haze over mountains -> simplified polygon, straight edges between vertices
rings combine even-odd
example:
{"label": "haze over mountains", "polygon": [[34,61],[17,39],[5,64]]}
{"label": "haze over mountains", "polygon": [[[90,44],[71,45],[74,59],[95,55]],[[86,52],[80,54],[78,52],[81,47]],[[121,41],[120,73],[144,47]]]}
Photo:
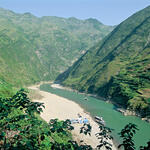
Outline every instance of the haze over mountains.
{"label": "haze over mountains", "polygon": [[83,54],[90,47],[100,40],[111,31],[112,31],[113,27],[104,25],[95,19],[79,20],[75,18],[68,18],[68,19],[56,17],[44,17],[38,18],[29,13],[22,14],[18,14],[11,11],[0,8],[0,67],[1,65],[0,74],[0,79],[16,86],[33,83],[44,80],[51,80],[55,79],[58,74],[62,72]]}
{"label": "haze over mountains", "polygon": [[140,113],[143,117],[150,116],[150,6],[136,13],[120,24],[107,36],[104,39],[89,50],[71,67],[65,72],[58,77],[57,80],[61,81],[63,85],[68,86],[83,92],[84,91],[96,94],[112,100],[116,103],[126,108],[129,108]]}

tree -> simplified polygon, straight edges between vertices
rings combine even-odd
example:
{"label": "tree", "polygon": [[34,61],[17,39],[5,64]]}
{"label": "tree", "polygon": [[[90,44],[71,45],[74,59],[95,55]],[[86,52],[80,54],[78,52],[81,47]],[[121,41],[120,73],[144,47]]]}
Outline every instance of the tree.
{"label": "tree", "polygon": [[141,145],[140,150],[150,150],[150,141],[148,141],[147,144],[147,146],[142,146]]}
{"label": "tree", "polygon": [[130,123],[128,124],[123,128],[125,129],[122,129],[120,133],[119,133],[121,138],[123,138],[123,143],[118,146],[118,148],[122,147],[126,150],[135,150],[135,147],[133,137],[135,133],[136,135],[136,130],[138,130],[137,126],[134,124]]}
{"label": "tree", "polygon": [[[27,95],[27,91],[22,89],[15,94],[15,95],[10,98],[0,98],[0,149],[7,150],[11,149],[20,150],[41,150],[45,149],[49,150],[53,149],[64,150],[68,149],[69,150],[92,150],[91,146],[86,144],[82,145],[78,145],[77,141],[73,141],[69,135],[69,131],[74,129],[71,124],[70,120],[62,121],[55,119],[50,120],[49,124],[48,124],[36,116],[41,113],[44,107],[43,103],[34,102],[30,101]],[[134,150],[135,148],[134,144],[133,137],[138,129],[136,125],[130,123],[123,128],[120,133],[120,137],[123,138],[123,143],[118,146],[118,148],[122,147],[126,150]],[[112,130],[104,125],[99,123],[99,127],[100,131],[96,135],[99,140],[99,145],[96,147],[100,149],[104,147],[106,148],[104,149],[111,150],[113,146],[109,143],[113,138],[111,135]],[[85,124],[81,127],[80,132],[86,135],[91,133],[92,128],[90,124]],[[65,137],[65,141],[60,142],[52,136],[57,134],[59,136]],[[141,146],[139,150],[150,150],[150,140],[146,146]]]}
{"label": "tree", "polygon": [[12,148],[19,149],[21,146],[25,149],[29,147],[32,149],[36,149],[39,144],[41,136],[41,134],[45,131],[41,129],[42,121],[38,120],[35,115],[35,113],[41,114],[40,113],[41,111],[44,106],[42,103],[32,102],[28,99],[27,93],[28,92],[23,89],[22,89],[16,93],[13,97],[9,98],[0,98],[0,143],[0,147],[4,149],[8,149]]}
{"label": "tree", "polygon": [[97,148],[100,149],[104,147],[106,148],[104,149],[111,150],[112,150],[112,144],[109,143],[111,139],[112,141],[113,137],[111,135],[112,129],[109,128],[104,125],[99,123],[99,127],[100,131],[99,133],[96,133],[97,138],[100,139],[99,143],[101,144],[97,145]]}

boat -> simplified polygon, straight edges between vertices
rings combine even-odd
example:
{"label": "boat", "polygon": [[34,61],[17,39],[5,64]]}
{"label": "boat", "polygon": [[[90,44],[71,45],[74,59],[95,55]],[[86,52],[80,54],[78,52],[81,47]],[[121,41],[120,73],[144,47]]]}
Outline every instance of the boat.
{"label": "boat", "polygon": [[105,125],[105,122],[102,117],[96,116],[94,118],[97,123],[103,125]]}
{"label": "boat", "polygon": [[85,96],[84,100],[88,100],[87,96],[86,98]]}

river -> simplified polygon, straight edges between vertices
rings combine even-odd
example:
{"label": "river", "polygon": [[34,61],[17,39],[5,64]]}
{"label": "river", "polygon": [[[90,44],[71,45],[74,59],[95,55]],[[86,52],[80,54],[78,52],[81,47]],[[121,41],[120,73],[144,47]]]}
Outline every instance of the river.
{"label": "river", "polygon": [[150,124],[146,122],[135,116],[125,116],[123,115],[119,112],[115,110],[115,106],[112,104],[104,102],[106,101],[100,100],[90,96],[86,96],[88,100],[85,100],[85,94],[83,94],[76,92],[68,90],[56,88],[53,88],[49,85],[51,84],[44,84],[40,86],[40,88],[41,90],[49,92],[55,94],[73,101],[79,104],[85,111],[89,112],[92,117],[97,116],[102,116],[106,123],[106,126],[111,127],[109,128],[113,129],[113,136],[114,136],[116,141],[120,141],[119,135],[118,134],[125,125],[129,123],[133,123],[136,124],[139,130],[137,132],[134,138],[136,146],[136,149],[138,149],[138,147],[142,145],[146,145],[147,141],[150,140]]}

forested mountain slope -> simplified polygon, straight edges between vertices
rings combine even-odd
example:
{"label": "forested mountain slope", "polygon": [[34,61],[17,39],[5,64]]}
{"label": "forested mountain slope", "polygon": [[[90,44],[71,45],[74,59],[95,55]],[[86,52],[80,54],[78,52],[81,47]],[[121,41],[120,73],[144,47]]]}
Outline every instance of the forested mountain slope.
{"label": "forested mountain slope", "polygon": [[72,87],[81,91],[86,91],[91,93],[95,93],[99,95],[107,98],[111,98],[114,102],[122,106],[135,110],[139,112],[144,116],[150,116],[150,6],[136,13],[117,26],[113,31],[98,44],[90,49],[71,67],[65,72],[59,76],[58,76],[57,80],[61,80],[62,84]]}
{"label": "forested mountain slope", "polygon": [[95,19],[79,20],[75,18],[70,18],[68,19],[56,17],[44,17],[38,18],[29,13],[22,14],[18,14],[11,11],[0,8],[0,71],[0,79],[5,81],[14,85],[21,85],[33,83],[43,80],[48,80],[55,79],[56,75],[63,71],[70,65],[80,56],[91,46],[95,43],[100,40],[114,28],[110,26],[106,26],[99,22]]}

